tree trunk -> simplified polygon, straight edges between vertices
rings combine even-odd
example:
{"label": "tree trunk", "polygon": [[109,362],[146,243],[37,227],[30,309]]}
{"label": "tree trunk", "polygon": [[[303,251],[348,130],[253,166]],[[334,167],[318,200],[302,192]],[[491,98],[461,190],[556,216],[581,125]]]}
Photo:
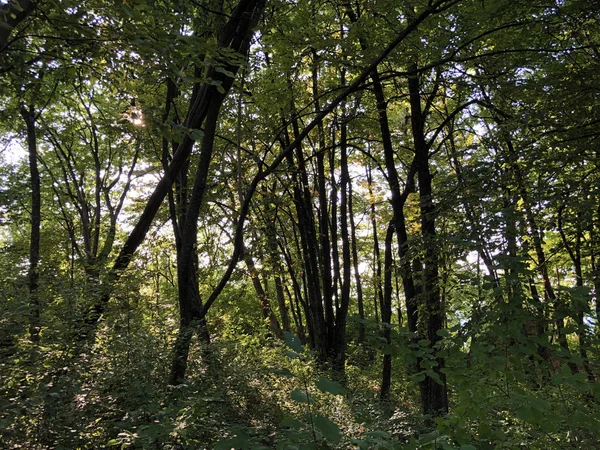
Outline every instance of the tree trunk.
{"label": "tree trunk", "polygon": [[39,279],[40,241],[41,215],[41,201],[40,178],[38,166],[36,124],[36,120],[35,109],[33,105],[26,106],[22,104],[21,114],[26,124],[27,134],[27,141],[30,175],[31,199],[31,222],[28,278],[29,296],[29,334],[32,342],[37,343],[40,341],[40,318]]}
{"label": "tree trunk", "polygon": [[391,201],[394,214],[394,226],[398,241],[400,265],[400,273],[402,278],[406,304],[409,332],[417,333],[418,311],[416,300],[416,293],[410,260],[408,256],[408,237],[404,213],[404,206],[410,192],[414,191],[414,183],[415,167],[414,163],[410,166],[405,188],[401,193],[398,173],[396,168],[387,112],[387,105],[381,81],[376,69],[372,74],[373,88],[377,102],[379,124],[383,144],[386,169],[391,192]]}
{"label": "tree trunk", "polygon": [[[171,384],[179,384],[184,380],[191,337],[197,330],[207,345],[209,337],[207,332],[203,332],[205,318],[199,291],[199,284],[197,266],[197,224],[206,189],[208,175],[214,147],[214,140],[224,94],[221,94],[209,109],[204,126],[204,135],[201,142],[200,157],[196,171],[192,191],[187,206],[187,210],[183,223],[178,224],[181,230],[180,248],[177,253],[179,303],[180,311],[180,331],[174,351],[174,359],[170,379]],[[231,87],[233,80],[231,79],[227,88]]]}
{"label": "tree trunk", "polygon": [[375,322],[379,323],[379,313],[380,305],[383,304],[383,290],[382,285],[383,281],[378,234],[378,224],[376,215],[375,202],[373,195],[372,184],[372,179],[371,168],[367,166],[367,180],[370,203],[370,214],[371,224],[373,231],[373,264],[375,273],[374,288],[375,291],[374,298]]}
{"label": "tree trunk", "polygon": [[341,119],[340,156],[340,167],[341,171],[340,190],[340,224],[342,243],[342,255],[343,265],[341,289],[340,304],[336,311],[335,334],[335,347],[333,365],[334,371],[342,378],[344,377],[346,356],[347,341],[346,336],[346,327],[350,298],[351,270],[352,272],[350,241],[348,219],[348,195],[350,180],[348,165],[347,132],[347,126],[345,114]]}
{"label": "tree trunk", "polygon": [[[332,285],[331,248],[331,244],[329,232],[329,222],[327,192],[325,169],[325,135],[323,123],[319,122],[317,126],[319,141],[319,148],[316,156],[317,162],[317,178],[319,203],[318,220],[318,227],[320,247],[319,261],[323,282],[322,290],[325,314],[325,320],[327,324],[327,344],[329,348],[333,347],[335,338],[333,325],[335,320],[334,315]],[[314,108],[316,114],[320,114],[321,110],[319,99],[318,76],[318,56],[313,50],[312,85]],[[336,241],[333,241],[335,246]]]}
{"label": "tree trunk", "polygon": [[281,326],[284,331],[290,331],[290,324],[288,308],[286,304],[283,284],[282,279],[283,270],[280,259],[280,255],[278,251],[276,223],[277,211],[270,208],[268,204],[266,205],[267,213],[265,231],[270,264],[273,269],[277,301],[281,320]]}
{"label": "tree trunk", "polygon": [[[146,235],[157,212],[168,193],[175,179],[188,160],[195,142],[189,135],[185,134],[164,174],[151,195],[142,214],[127,239],[115,261],[111,270],[100,299],[88,321],[97,321],[109,301],[114,283],[120,278],[122,271],[126,269],[134,254]],[[239,68],[239,64],[226,64],[225,70],[216,71],[216,67],[212,66],[208,69],[205,78],[212,81],[197,85],[190,100],[190,105],[185,123],[186,129],[200,129],[209,111],[220,105],[230,89],[234,79],[227,72],[236,74]],[[246,54],[249,48],[252,31],[264,9],[265,4],[264,0],[240,0],[233,10],[227,23],[221,28],[218,40],[218,47],[222,49],[229,49],[241,54]],[[220,88],[215,87],[220,81]]]}
{"label": "tree trunk", "polygon": [[[576,225],[576,235],[574,245],[570,243],[565,233],[563,223],[563,212],[566,205],[562,204],[558,209],[558,229],[564,246],[567,250],[575,269],[576,279],[576,285],[579,289],[584,287],[581,247],[583,235],[580,225],[581,221],[581,214],[578,214]],[[584,322],[584,312],[589,312],[589,303],[578,298],[581,292],[577,292],[571,298],[571,307],[573,318],[577,325],[577,332],[579,343],[579,352],[582,359],[584,368],[588,375],[588,380],[595,383],[595,377],[589,363],[587,352],[586,326]]]}
{"label": "tree trunk", "polygon": [[260,281],[259,274],[254,263],[254,261],[250,253],[244,247],[243,252],[243,258],[246,264],[255,291],[260,304],[261,311],[263,315],[263,318],[269,321],[269,326],[271,330],[277,338],[283,338],[282,330],[278,321],[271,307],[270,300]]}
{"label": "tree trunk", "polygon": [[358,342],[360,343],[364,342],[365,336],[365,316],[363,300],[362,282],[359,268],[359,264],[355,221],[354,216],[352,183],[349,183],[348,188],[348,207],[350,230],[350,234],[352,258],[352,262],[354,274],[356,290],[356,297],[359,316],[359,329]]}
{"label": "tree trunk", "polygon": [[[435,344],[442,338],[437,334],[443,327],[445,314],[441,302],[439,280],[439,257],[437,247],[435,221],[437,212],[433,202],[432,177],[429,166],[429,149],[425,140],[425,119],[421,107],[421,98],[417,67],[413,65],[412,73],[408,78],[410,100],[411,118],[411,125],[415,150],[415,160],[419,186],[421,230],[424,247],[423,269],[424,273],[423,307],[425,332],[425,338],[429,341],[428,348],[431,352],[435,352]],[[433,371],[435,377],[427,373],[420,386],[422,409],[424,415],[435,417],[448,412],[448,403],[445,374],[442,370],[444,366],[444,359],[436,355],[434,367],[426,368]]]}
{"label": "tree trunk", "polygon": [[[384,265],[385,269],[384,276],[384,287],[382,307],[381,311],[382,317],[383,337],[387,346],[391,346],[391,328],[392,306],[392,276],[393,264],[392,243],[394,231],[393,223],[390,223],[387,230],[385,241],[385,246]],[[391,387],[392,359],[391,349],[388,348],[384,353],[382,365],[382,380],[380,394],[380,399],[385,400],[389,398]]]}
{"label": "tree trunk", "polygon": [[[319,265],[319,244],[315,227],[313,205],[309,186],[302,145],[299,142],[295,149],[295,158],[290,154],[287,161],[292,169],[292,177],[294,200],[297,216],[303,265],[308,312],[306,319],[309,326],[310,342],[322,362],[326,361],[329,355],[328,334],[329,325],[324,316]],[[292,118],[292,125],[295,138],[299,135],[298,119]],[[287,138],[285,147],[289,142],[289,138]],[[292,103],[292,112],[294,108]]]}

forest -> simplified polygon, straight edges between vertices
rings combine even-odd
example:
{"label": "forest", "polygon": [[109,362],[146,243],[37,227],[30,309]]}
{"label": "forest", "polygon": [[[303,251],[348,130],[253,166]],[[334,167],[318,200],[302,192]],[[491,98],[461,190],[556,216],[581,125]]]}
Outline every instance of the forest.
{"label": "forest", "polygon": [[505,450],[509,449],[600,449],[600,2],[587,0],[0,0],[0,449],[298,449]]}

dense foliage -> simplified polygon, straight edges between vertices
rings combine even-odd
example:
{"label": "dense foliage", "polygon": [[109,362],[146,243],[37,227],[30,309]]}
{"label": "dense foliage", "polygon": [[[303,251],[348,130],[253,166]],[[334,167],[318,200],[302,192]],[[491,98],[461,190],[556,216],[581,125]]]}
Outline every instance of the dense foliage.
{"label": "dense foliage", "polygon": [[600,5],[580,0],[159,0],[0,0],[0,337],[0,448],[326,449],[588,449],[600,447],[600,79]]}

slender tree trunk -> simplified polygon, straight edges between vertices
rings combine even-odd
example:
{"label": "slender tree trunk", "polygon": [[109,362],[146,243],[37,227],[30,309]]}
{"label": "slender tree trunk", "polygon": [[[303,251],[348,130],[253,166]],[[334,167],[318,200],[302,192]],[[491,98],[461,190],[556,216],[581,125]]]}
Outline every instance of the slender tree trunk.
{"label": "slender tree trunk", "polygon": [[[595,301],[595,335],[600,338],[600,188],[596,186],[596,192],[594,193],[594,197],[596,206],[591,223],[592,223],[592,229],[590,233],[591,247],[590,256],[591,262]],[[600,151],[596,150],[596,162],[600,161]]]}
{"label": "slender tree trunk", "polygon": [[352,261],[353,266],[356,290],[356,298],[360,322],[359,323],[359,331],[358,342],[360,343],[364,342],[365,336],[365,315],[363,299],[363,293],[361,275],[359,269],[359,263],[356,233],[356,226],[354,217],[353,194],[352,183],[349,183],[348,188],[348,207],[350,230]]}
{"label": "slender tree trunk", "polygon": [[[319,141],[319,148],[316,156],[317,162],[317,177],[319,204],[318,221],[318,227],[320,247],[320,256],[319,260],[322,277],[322,288],[325,313],[325,320],[327,324],[327,344],[329,348],[333,348],[335,338],[333,325],[335,320],[333,305],[332,280],[331,253],[331,243],[329,233],[329,222],[327,190],[325,171],[325,135],[323,123],[319,122],[317,126]],[[316,114],[320,114],[321,110],[319,99],[318,76],[318,57],[315,50],[313,52],[312,85],[314,108]]]}
{"label": "slender tree trunk", "polygon": [[260,281],[259,274],[257,270],[252,257],[245,247],[243,253],[243,258],[247,266],[252,283],[259,301],[263,318],[269,321],[269,327],[276,337],[281,339],[283,336],[282,330],[278,321],[271,307],[270,300]]}
{"label": "slender tree trunk", "polygon": [[370,203],[370,214],[371,224],[373,231],[373,264],[375,273],[374,288],[375,292],[374,297],[375,321],[379,323],[379,305],[383,303],[383,291],[382,284],[383,280],[379,245],[378,230],[378,225],[375,206],[375,202],[372,187],[372,179],[371,168],[367,166],[367,180]]}
{"label": "slender tree trunk", "polygon": [[[326,320],[324,316],[319,265],[319,244],[315,227],[313,205],[309,186],[302,145],[299,142],[295,149],[295,158],[290,154],[287,161],[292,169],[292,176],[294,200],[297,216],[305,281],[304,285],[307,295],[308,313],[306,318],[309,325],[310,339],[312,345],[321,361],[326,361],[329,355],[328,332],[330,325]],[[293,118],[292,123],[295,138],[300,134],[297,119]],[[290,140],[286,138],[286,148]],[[292,102],[292,112],[294,107]]]}
{"label": "slender tree trunk", "polygon": [[39,296],[39,276],[40,244],[41,212],[41,202],[40,175],[38,167],[36,123],[35,109],[33,105],[26,106],[22,105],[21,114],[26,124],[27,134],[27,141],[30,175],[31,199],[31,222],[28,279],[29,291],[29,333],[31,341],[35,343],[40,342],[40,314],[41,306]]}
{"label": "slender tree trunk", "polygon": [[[421,96],[417,68],[415,65],[408,80],[411,112],[411,125],[415,149],[415,160],[419,187],[421,230],[425,248],[423,263],[424,277],[423,306],[425,329],[425,336],[429,343],[428,348],[435,353],[435,344],[441,339],[437,332],[443,329],[445,313],[441,304],[439,280],[439,256],[437,246],[435,221],[437,214],[433,201],[432,178],[429,165],[429,149],[425,140],[425,119],[421,107]],[[436,375],[436,379],[427,373],[421,384],[421,399],[423,414],[430,416],[438,416],[448,412],[448,401],[445,374],[442,370],[444,366],[444,359],[436,355],[435,360],[436,364],[432,369]]]}
{"label": "slender tree trunk", "polygon": [[[566,315],[564,302],[556,295],[549,276],[547,260],[543,246],[544,238],[543,231],[538,225],[529,198],[525,185],[525,181],[522,176],[521,169],[518,165],[518,156],[511,140],[508,137],[505,141],[508,149],[511,160],[512,169],[524,204],[525,214],[529,228],[529,233],[533,243],[537,258],[537,268],[542,278],[545,297],[555,307],[555,321],[559,344],[567,354],[571,354],[564,330],[564,315]],[[573,374],[578,373],[578,366],[570,360],[567,364]]]}
{"label": "slender tree trunk", "polygon": [[[574,245],[570,243],[565,233],[563,223],[563,212],[566,205],[562,204],[558,209],[558,229],[564,246],[567,250],[575,269],[576,279],[576,285],[579,289],[584,287],[582,264],[581,246],[583,238],[583,234],[579,224],[581,223],[581,215],[578,214],[576,226],[576,235]],[[586,327],[584,321],[584,312],[589,311],[589,303],[576,297],[582,293],[578,292],[572,298],[571,308],[573,312],[573,316],[578,328],[577,332],[579,343],[579,352],[582,359],[584,368],[588,375],[588,380],[595,383],[595,377],[591,369],[587,353],[587,344]]]}
{"label": "slender tree trunk", "polygon": [[270,209],[269,205],[266,206],[268,212],[265,227],[265,232],[267,240],[267,245],[270,263],[273,269],[276,294],[279,311],[281,318],[281,326],[284,331],[290,331],[289,311],[286,303],[282,278],[283,270],[280,259],[280,254],[278,253],[277,232],[275,225],[276,221],[277,211]]}
{"label": "slender tree trunk", "polygon": [[[335,147],[333,147],[329,153],[330,179],[331,190],[330,197],[331,201],[330,210],[331,208],[330,216],[331,242],[336,244],[331,247],[333,265],[332,263],[333,274],[332,285],[333,305],[336,309],[339,308],[339,287],[341,283],[341,268],[339,250],[337,243],[339,242],[338,215],[338,188],[335,171],[336,165],[335,161],[336,157]],[[335,135],[331,140],[335,142]]]}
{"label": "slender tree trunk", "polygon": [[177,253],[177,267],[180,315],[180,329],[175,345],[173,356],[173,362],[170,377],[170,384],[179,384],[184,381],[191,338],[196,332],[207,341],[209,337],[207,332],[203,332],[204,325],[203,306],[200,298],[197,267],[197,223],[204,196],[211,159],[222,98],[210,107],[204,127],[204,135],[202,139],[200,155],[193,186],[184,220],[180,223],[181,235],[180,247]]}
{"label": "slender tree trunk", "polygon": [[[382,307],[381,311],[382,315],[383,337],[387,346],[391,346],[391,328],[392,306],[392,276],[393,264],[392,243],[394,231],[393,224],[390,223],[387,230],[385,241],[385,248],[384,265],[385,269],[384,276],[384,287]],[[392,361],[392,355],[389,349],[384,351],[382,367],[382,380],[380,394],[380,399],[385,400],[389,398],[391,387]]]}
{"label": "slender tree trunk", "polygon": [[346,324],[350,300],[351,274],[352,267],[348,218],[348,195],[350,180],[348,165],[347,132],[347,127],[346,118],[344,114],[341,123],[340,152],[340,167],[341,171],[340,196],[340,224],[342,243],[343,270],[342,275],[340,305],[336,312],[336,319],[335,328],[336,334],[333,367],[336,372],[342,377],[344,376],[345,367],[347,342],[346,337]]}
{"label": "slender tree trunk", "polygon": [[[291,308],[296,327],[297,334],[303,342],[306,342],[306,334],[302,317],[303,310],[306,318],[308,312],[305,300],[303,299],[302,290],[297,278],[290,253],[285,242],[279,242],[279,248],[283,257],[293,290],[293,296],[292,296],[286,283],[285,287],[289,298],[294,300]],[[311,334],[309,329],[309,339]],[[293,228],[295,230],[295,224]]]}
{"label": "slender tree trunk", "polygon": [[400,263],[400,273],[402,278],[406,304],[409,332],[417,333],[418,315],[416,293],[410,260],[408,256],[408,237],[404,212],[404,206],[410,192],[414,191],[415,164],[412,164],[408,174],[404,191],[400,191],[399,177],[397,172],[387,113],[387,104],[378,71],[372,72],[373,88],[377,102],[379,123],[383,144],[386,169],[391,192],[391,201],[394,214],[394,226],[397,237]]}
{"label": "slender tree trunk", "polygon": [[[189,135],[185,134],[163,176],[156,186],[147,203],[141,216],[134,227],[120,251],[109,273],[100,299],[87,321],[96,322],[101,315],[110,298],[114,282],[120,278],[122,271],[127,268],[135,252],[147,233],[156,214],[173,183],[183,167],[187,162],[195,142]],[[211,80],[195,87],[194,92],[191,98],[185,125],[187,129],[200,129],[210,110],[217,104],[220,105],[233,84],[233,78],[226,72],[237,73],[239,64],[226,64],[225,71],[217,72],[215,65],[208,68],[204,78]],[[218,47],[222,49],[229,49],[241,54],[246,54],[249,48],[252,30],[266,6],[264,0],[240,0],[231,13],[227,22],[220,30],[218,41]],[[219,90],[216,86],[217,82],[221,82]]]}

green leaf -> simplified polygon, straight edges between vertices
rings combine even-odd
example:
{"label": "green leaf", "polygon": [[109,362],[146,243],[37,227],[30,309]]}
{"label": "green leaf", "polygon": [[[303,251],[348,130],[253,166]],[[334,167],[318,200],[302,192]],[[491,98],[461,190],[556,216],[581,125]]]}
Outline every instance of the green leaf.
{"label": "green leaf", "polygon": [[389,434],[387,432],[380,430],[375,430],[367,432],[365,436],[377,439],[384,439],[388,438]]}
{"label": "green leaf", "polygon": [[418,383],[422,382],[425,378],[425,373],[421,372],[422,373],[418,373],[412,376],[413,382]]}
{"label": "green leaf", "polygon": [[12,7],[19,12],[23,12],[25,11],[23,7],[22,7],[18,1],[12,1]]}
{"label": "green leaf", "polygon": [[220,450],[242,449],[247,448],[249,443],[250,437],[247,433],[240,429],[237,428],[232,430],[236,435],[236,436],[232,438],[222,439],[216,443],[214,449]]}
{"label": "green leaf", "polygon": [[344,387],[338,383],[331,381],[325,377],[321,376],[318,380],[316,384],[317,388],[323,392],[329,393],[335,395],[344,395],[346,391]]}
{"label": "green leaf", "polygon": [[240,449],[245,448],[248,440],[241,436],[236,436],[236,437],[228,439],[218,441],[215,445],[214,450],[223,450]]}
{"label": "green leaf", "polygon": [[196,141],[202,139],[204,135],[204,131],[199,129],[191,129],[187,131],[190,138]]}
{"label": "green leaf", "polygon": [[320,415],[315,415],[313,418],[313,422],[315,426],[322,434],[324,438],[328,441],[335,443],[339,442],[341,439],[341,433],[339,427],[332,421],[328,418],[324,416]]}
{"label": "green leaf", "polygon": [[426,445],[434,442],[440,437],[440,433],[437,431],[433,431],[433,432],[425,434],[421,436],[420,436],[418,441],[420,445]]}
{"label": "green leaf", "polygon": [[428,376],[436,382],[437,384],[442,385],[443,385],[443,383],[439,375],[439,374],[432,370],[427,370],[426,372],[427,376]]}
{"label": "green leaf", "polygon": [[436,334],[441,337],[446,337],[444,338],[450,337],[450,332],[446,329],[439,329],[441,330],[437,330]]}
{"label": "green leaf", "polygon": [[290,350],[286,351],[286,355],[290,358],[292,359],[299,358],[301,355],[299,353],[292,351],[288,351]]}
{"label": "green leaf", "polygon": [[315,444],[311,442],[309,443],[304,443],[299,445],[298,450],[317,450],[317,448]]}
{"label": "green leaf", "polygon": [[280,422],[280,426],[286,428],[292,428],[298,430],[305,426],[302,422],[289,416],[285,416]]}
{"label": "green leaf", "polygon": [[271,373],[282,376],[290,378],[293,378],[295,375],[287,369],[280,369],[270,368],[269,371]]}
{"label": "green leaf", "polygon": [[231,78],[235,78],[235,74],[232,72],[227,70],[222,67],[215,67],[215,71],[219,73],[221,73]]}
{"label": "green leaf", "polygon": [[299,389],[294,389],[291,394],[291,398],[296,401],[306,403],[310,403],[311,399],[310,395],[306,392]]}
{"label": "green leaf", "polygon": [[283,332],[284,340],[287,346],[297,353],[301,353],[302,351],[302,343],[300,339],[295,335],[287,331]]}

